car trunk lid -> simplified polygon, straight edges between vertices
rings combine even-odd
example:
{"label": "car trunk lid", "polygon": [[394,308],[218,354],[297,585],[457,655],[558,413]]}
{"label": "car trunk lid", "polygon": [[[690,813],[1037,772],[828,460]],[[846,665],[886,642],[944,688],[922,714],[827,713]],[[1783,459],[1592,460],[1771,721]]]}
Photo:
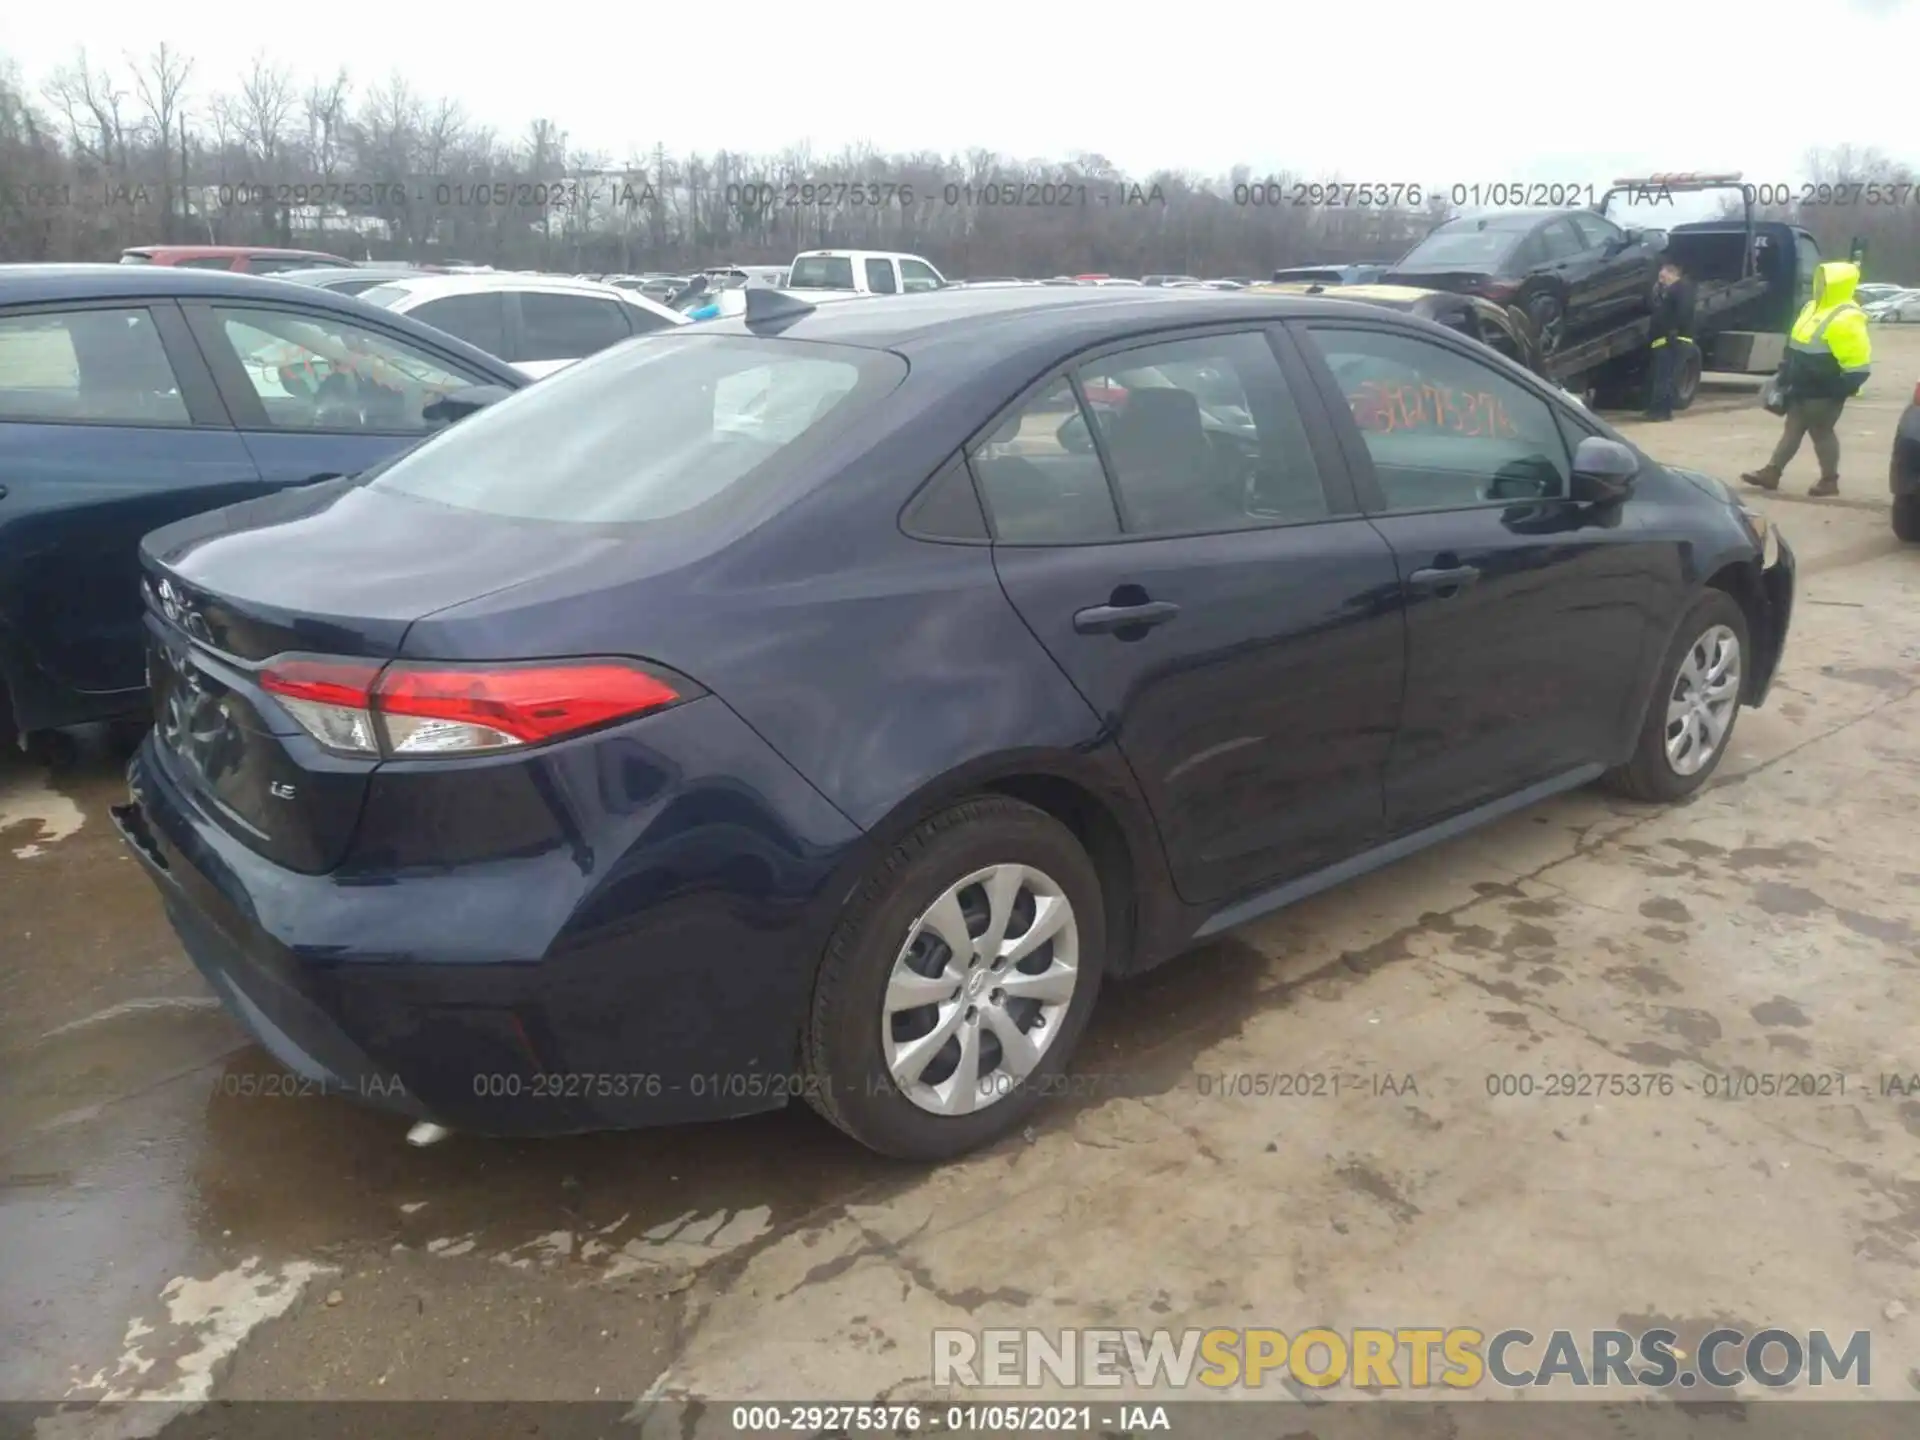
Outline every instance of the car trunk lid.
{"label": "car trunk lid", "polygon": [[338,864],[350,842],[378,757],[335,754],[319,744],[262,683],[269,662],[297,654],[383,663],[397,656],[414,621],[431,612],[577,565],[597,547],[588,536],[512,524],[338,482],[280,494],[180,522],[152,533],[142,545],[143,583],[155,741],[167,773],[211,817],[248,846],[295,871],[320,874]]}

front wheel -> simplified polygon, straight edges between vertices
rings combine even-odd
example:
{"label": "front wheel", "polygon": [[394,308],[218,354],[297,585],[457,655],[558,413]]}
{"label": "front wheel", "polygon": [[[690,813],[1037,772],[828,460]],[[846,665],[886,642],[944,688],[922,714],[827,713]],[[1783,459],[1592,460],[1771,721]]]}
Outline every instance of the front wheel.
{"label": "front wheel", "polygon": [[1749,646],[1749,631],[1744,613],[1728,593],[1709,588],[1697,599],[1682,622],[1662,666],[1660,678],[1630,760],[1607,775],[1609,787],[1629,798],[1650,802],[1671,802],[1692,794],[1708,781],[1729,748],[1741,705]]}
{"label": "front wheel", "polygon": [[1897,538],[1907,543],[1920,543],[1920,491],[1894,496],[1892,508],[1892,528]]}
{"label": "front wheel", "polygon": [[1540,292],[1527,301],[1523,309],[1534,331],[1540,355],[1543,360],[1554,356],[1563,346],[1566,336],[1566,322],[1564,306],[1558,297],[1548,292]]}
{"label": "front wheel", "polygon": [[822,959],[803,1048],[807,1098],[827,1119],[872,1150],[903,1159],[942,1161],[984,1145],[1018,1127],[1058,1081],[1091,1011],[1104,968],[1104,909],[1098,874],[1073,834],[1048,814],[1008,797],[980,795],[928,817],[885,855],[850,901]]}

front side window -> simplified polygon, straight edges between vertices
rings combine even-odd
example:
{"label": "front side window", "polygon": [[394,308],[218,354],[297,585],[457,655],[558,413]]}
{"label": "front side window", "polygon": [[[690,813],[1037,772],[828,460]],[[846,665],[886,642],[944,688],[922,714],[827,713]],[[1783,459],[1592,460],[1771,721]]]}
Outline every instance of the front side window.
{"label": "front side window", "polygon": [[268,424],[275,429],[423,433],[435,427],[423,415],[424,408],[453,391],[489,381],[490,377],[460,372],[404,342],[333,316],[244,308],[215,307],[214,315],[264,409]]}
{"label": "front side window", "polygon": [[1593,250],[1599,250],[1625,238],[1620,228],[1595,212],[1587,211],[1573,211],[1568,218],[1579,232],[1586,247]]}
{"label": "front side window", "polygon": [[618,524],[666,520],[788,471],[786,463],[841,422],[894,390],[907,374],[905,362],[885,351],[755,338],[690,335],[617,350],[565,370],[445,430],[383,472],[372,486],[451,506],[516,519]]}
{"label": "front side window", "polygon": [[1493,502],[1566,497],[1571,466],[1552,405],[1493,369],[1447,346],[1419,337],[1369,330],[1314,326],[1308,332],[1333,374],[1370,454],[1387,511],[1412,511],[1463,507]]}
{"label": "front side window", "polygon": [[151,315],[144,307],[0,316],[0,421],[116,423],[138,425],[187,425],[190,418]]}

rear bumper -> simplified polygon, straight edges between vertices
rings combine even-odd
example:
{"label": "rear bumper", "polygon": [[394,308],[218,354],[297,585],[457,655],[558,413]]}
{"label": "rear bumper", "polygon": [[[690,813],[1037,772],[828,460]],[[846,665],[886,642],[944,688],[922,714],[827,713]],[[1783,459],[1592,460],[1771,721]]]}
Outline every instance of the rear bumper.
{"label": "rear bumper", "polygon": [[1795,599],[1797,560],[1785,537],[1777,537],[1778,555],[1774,564],[1761,572],[1761,587],[1767,609],[1766,635],[1752,638],[1756,651],[1749,705],[1756,707],[1764,704],[1777,676],[1790,629]]}
{"label": "rear bumper", "polygon": [[130,803],[114,808],[114,821],[156,885],[180,942],[231,1013],[281,1062],[319,1087],[458,1130],[490,1134],[549,1134],[708,1119],[777,1107],[798,1090],[791,1078],[814,966],[831,923],[830,878],[851,855],[860,834],[719,702],[706,700],[559,748],[537,762],[573,824],[572,844],[543,853],[443,866],[296,874],[245,847],[206,813],[151,735],[129,765]]}

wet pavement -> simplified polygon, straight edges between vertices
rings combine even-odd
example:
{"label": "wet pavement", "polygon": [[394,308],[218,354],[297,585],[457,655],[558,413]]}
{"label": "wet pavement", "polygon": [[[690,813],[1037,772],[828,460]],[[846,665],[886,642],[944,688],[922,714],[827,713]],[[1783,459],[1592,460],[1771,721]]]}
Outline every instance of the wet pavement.
{"label": "wet pavement", "polygon": [[[1716,1322],[1875,1332],[1875,1394],[1920,1390],[1920,1097],[1886,1091],[1883,1077],[1920,1073],[1920,553],[1892,542],[1880,477],[1908,365],[1894,361],[1841,432],[1862,483],[1835,506],[1785,494],[1763,500],[1802,556],[1802,596],[1784,672],[1768,708],[1742,716],[1728,763],[1694,803],[1665,811],[1578,792],[1292,909],[1105,995],[1075,1067],[1079,1083],[1023,1136],[936,1173],[869,1157],[802,1108],[732,1124],[538,1142],[451,1140],[416,1150],[394,1117],[304,1093],[213,1004],[104,814],[122,795],[121,752],[97,734],[62,774],[0,758],[0,1398],[630,1398],[648,1394],[866,1398],[925,1390],[932,1326],[1274,1324],[1609,1326],[1660,1315],[1695,1337]],[[1719,405],[1642,439],[1662,454],[1729,476],[1764,455],[1777,421]],[[1569,1072],[1671,1077],[1669,1093],[1609,1098],[1495,1094],[1506,1078]],[[1710,1093],[1733,1068],[1845,1077],[1808,1096],[1729,1100]],[[1341,1076],[1338,1093],[1241,1093],[1251,1075]]]}

